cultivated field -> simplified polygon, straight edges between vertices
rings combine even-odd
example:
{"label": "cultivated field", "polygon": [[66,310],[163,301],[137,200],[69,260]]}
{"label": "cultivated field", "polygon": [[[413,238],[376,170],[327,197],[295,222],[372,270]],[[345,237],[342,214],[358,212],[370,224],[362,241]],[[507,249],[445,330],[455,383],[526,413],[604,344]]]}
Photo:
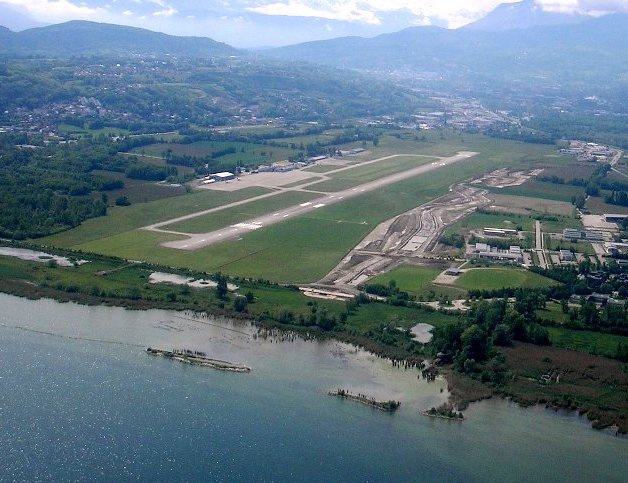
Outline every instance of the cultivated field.
{"label": "cultivated field", "polygon": [[570,203],[572,196],[582,195],[585,190],[581,187],[566,185],[561,185],[533,180],[530,180],[522,185],[503,188],[491,188],[492,193],[501,194],[512,195],[530,198],[537,198],[565,202]]}

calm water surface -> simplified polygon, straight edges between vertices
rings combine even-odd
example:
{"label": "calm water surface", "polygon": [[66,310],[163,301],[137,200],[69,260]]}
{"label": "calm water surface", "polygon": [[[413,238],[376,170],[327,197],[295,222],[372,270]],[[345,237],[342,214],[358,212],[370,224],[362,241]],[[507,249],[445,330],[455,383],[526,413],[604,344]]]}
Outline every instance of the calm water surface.
{"label": "calm water surface", "polygon": [[[386,362],[344,344],[254,338],[255,328],[228,320],[190,319],[184,314],[161,311],[144,312],[22,299],[0,294],[0,481],[79,480],[328,481],[624,481],[628,472],[628,440],[594,431],[579,417],[538,408],[523,409],[503,401],[489,401],[474,405],[465,412],[468,419],[461,424],[422,417],[417,413],[446,399],[443,380],[430,384],[416,378],[418,372],[396,369]],[[169,349],[185,347],[207,351],[209,356],[253,366],[251,374],[226,373],[177,363],[144,354],[147,345]],[[403,401],[401,409],[392,415],[324,395],[326,391],[338,387]]]}

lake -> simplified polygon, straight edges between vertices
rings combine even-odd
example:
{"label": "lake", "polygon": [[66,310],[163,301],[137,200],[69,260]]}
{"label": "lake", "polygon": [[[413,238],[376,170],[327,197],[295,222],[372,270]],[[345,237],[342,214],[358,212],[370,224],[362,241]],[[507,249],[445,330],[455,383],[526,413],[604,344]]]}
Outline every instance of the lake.
{"label": "lake", "polygon": [[[463,423],[426,418],[418,412],[439,404],[447,398],[446,382],[439,380],[429,383],[417,378],[419,371],[398,369],[386,361],[345,344],[296,339],[279,335],[264,337],[249,323],[227,319],[195,318],[190,314],[162,311],[130,311],[118,308],[81,306],[45,300],[33,301],[0,294],[0,427],[1,480],[55,480],[306,481],[626,481],[628,440],[590,429],[588,422],[576,415],[537,408],[523,409],[507,401],[493,400],[471,405]],[[145,354],[146,346],[168,349],[183,348],[206,351],[208,356],[253,367],[250,374],[229,373],[185,364]],[[380,398],[401,400],[401,407],[394,415],[325,395],[327,391],[341,387]]]}

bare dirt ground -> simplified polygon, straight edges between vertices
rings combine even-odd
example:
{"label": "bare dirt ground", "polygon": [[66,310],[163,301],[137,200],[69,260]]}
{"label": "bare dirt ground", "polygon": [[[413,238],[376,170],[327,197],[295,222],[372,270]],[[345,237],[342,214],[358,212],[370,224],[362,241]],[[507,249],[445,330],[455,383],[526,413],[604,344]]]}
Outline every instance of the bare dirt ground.
{"label": "bare dirt ground", "polygon": [[326,276],[317,283],[324,285],[331,285],[347,287],[354,287],[375,276],[390,270],[401,263],[416,263],[422,258],[427,258],[434,248],[438,238],[444,228],[477,209],[490,203],[487,191],[461,184],[452,186],[448,194],[380,224],[364,239]]}
{"label": "bare dirt ground", "polygon": [[572,204],[565,202],[548,200],[536,198],[531,198],[520,196],[496,194],[494,193],[490,195],[495,203],[488,208],[497,211],[501,211],[520,214],[527,214],[531,211],[561,215],[566,216],[572,216],[574,208]]}
{"label": "bare dirt ground", "polygon": [[503,188],[511,186],[518,186],[523,184],[530,179],[537,176],[543,172],[543,169],[538,169],[527,171],[511,171],[506,168],[502,168],[487,174],[472,181],[471,184],[484,184],[484,185],[496,188]]}

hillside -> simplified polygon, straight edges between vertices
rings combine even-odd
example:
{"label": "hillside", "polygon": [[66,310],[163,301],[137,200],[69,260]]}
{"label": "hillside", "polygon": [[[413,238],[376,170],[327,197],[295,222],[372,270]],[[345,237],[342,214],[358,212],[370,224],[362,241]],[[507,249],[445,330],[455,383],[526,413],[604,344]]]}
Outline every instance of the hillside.
{"label": "hillside", "polygon": [[305,43],[266,51],[266,55],[288,60],[301,60],[356,69],[419,74],[419,78],[441,78],[474,82],[519,81],[522,85],[535,84],[557,85],[566,82],[606,82],[620,79],[628,70],[628,52],[625,48],[624,36],[628,28],[628,15],[615,15],[586,21],[575,25],[544,26],[526,29],[491,32],[469,29],[450,30],[434,27],[412,27],[396,33],[369,38],[348,37],[326,41]]}
{"label": "hillside", "polygon": [[24,55],[42,55],[58,57],[66,57],[82,55],[122,54],[126,55],[136,53],[162,55],[166,54],[189,57],[206,57],[242,54],[237,49],[209,38],[195,37],[178,37],[139,28],[83,21],[71,21],[65,23],[30,29],[19,32],[0,31],[1,50],[3,54]]}
{"label": "hillside", "polygon": [[583,15],[546,12],[532,0],[526,0],[515,3],[501,4],[484,17],[477,21],[462,28],[465,29],[488,31],[500,31],[518,29],[525,29],[533,27],[568,24],[572,24],[584,21],[588,18]]}

